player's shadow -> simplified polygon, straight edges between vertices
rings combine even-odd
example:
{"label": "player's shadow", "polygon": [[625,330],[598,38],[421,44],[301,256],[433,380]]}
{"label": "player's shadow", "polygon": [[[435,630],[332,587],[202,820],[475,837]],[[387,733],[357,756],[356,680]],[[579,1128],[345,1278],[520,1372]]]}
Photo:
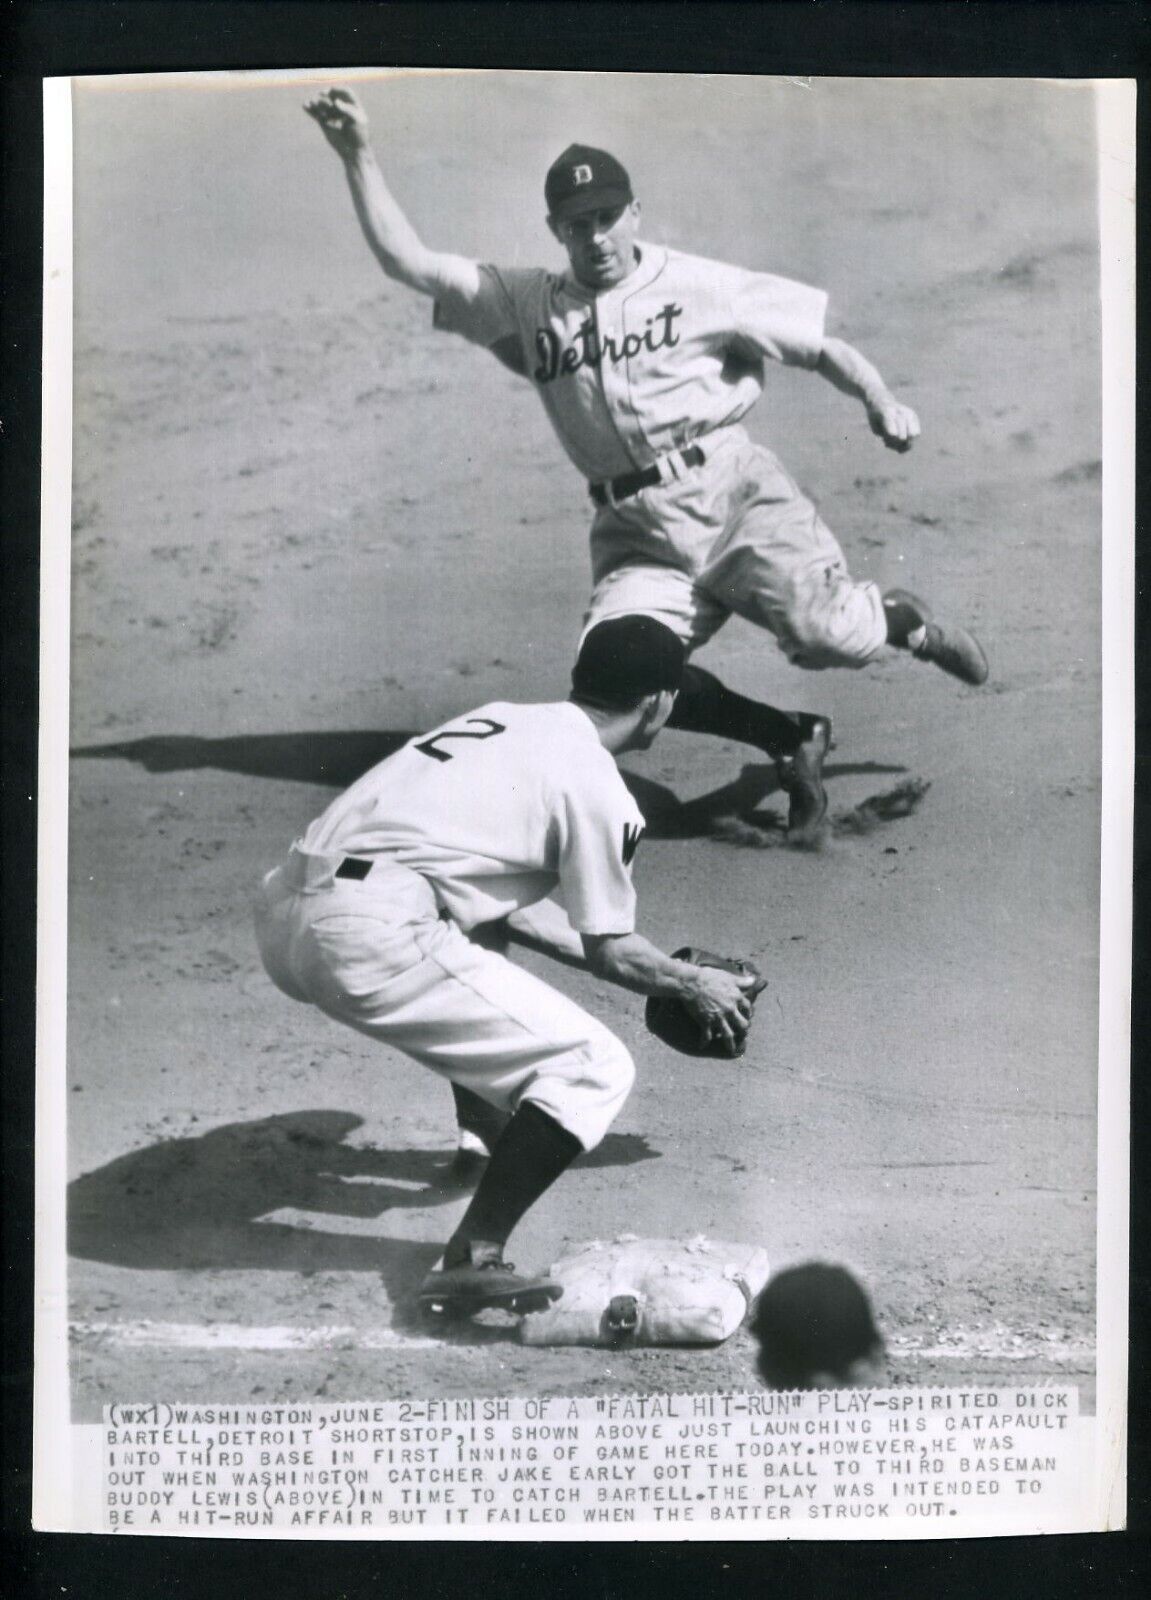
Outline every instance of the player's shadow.
{"label": "player's shadow", "polygon": [[[757,808],[780,789],[774,765],[748,763],[732,782],[691,800],[682,800],[665,786],[645,776],[624,770],[622,777],[645,818],[647,835],[653,839],[671,840],[715,836],[717,824],[733,818],[765,832],[783,832],[787,826],[785,813],[759,812]],[[857,775],[902,774],[908,770],[902,766],[872,762],[824,764],[824,780]]]}
{"label": "player's shadow", "polygon": [[[70,754],[77,759],[121,759],[135,762],[154,774],[210,768],[254,777],[345,787],[414,736],[410,731],[348,731],[242,735],[213,739],[190,735],[165,735],[74,748]],[[770,814],[755,816],[756,808],[779,789],[773,764],[746,764],[734,781],[692,800],[681,800],[673,791],[647,777],[628,772],[622,774],[646,820],[648,835],[656,839],[681,839],[712,836],[717,820],[737,816],[767,831],[784,824]],[[824,779],[857,775],[900,774],[908,770],[902,766],[869,762],[825,764]]]}
{"label": "player's shadow", "polygon": [[[441,1243],[424,1243],[323,1226],[326,1217],[362,1222],[399,1208],[425,1208],[463,1200],[469,1192],[450,1181],[448,1152],[354,1146],[344,1140],[364,1119],[349,1112],[310,1110],[222,1126],[195,1137],[174,1138],[122,1156],[75,1180],[68,1189],[68,1250],[72,1256],[139,1270],[369,1271],[379,1273],[394,1308],[408,1302],[440,1252]],[[640,1135],[611,1135],[582,1162],[587,1165],[625,1165],[659,1156]],[[304,1213],[298,1221],[282,1218],[283,1211]]]}
{"label": "player's shadow", "polygon": [[393,753],[414,736],[414,731],[387,731],[351,730],[242,735],[214,739],[191,735],[156,735],[133,740],[75,747],[70,753],[76,759],[120,759],[137,763],[150,773],[167,773],[211,769],[260,778],[295,781],[344,788],[375,764]]}

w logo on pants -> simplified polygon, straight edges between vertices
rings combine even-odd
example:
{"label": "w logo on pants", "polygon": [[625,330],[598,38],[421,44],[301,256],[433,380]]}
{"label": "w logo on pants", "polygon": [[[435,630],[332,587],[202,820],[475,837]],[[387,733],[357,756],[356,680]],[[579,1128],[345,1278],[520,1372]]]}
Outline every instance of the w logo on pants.
{"label": "w logo on pants", "polygon": [[623,824],[622,860],[625,865],[629,865],[633,859],[644,832],[644,827],[627,824]]}

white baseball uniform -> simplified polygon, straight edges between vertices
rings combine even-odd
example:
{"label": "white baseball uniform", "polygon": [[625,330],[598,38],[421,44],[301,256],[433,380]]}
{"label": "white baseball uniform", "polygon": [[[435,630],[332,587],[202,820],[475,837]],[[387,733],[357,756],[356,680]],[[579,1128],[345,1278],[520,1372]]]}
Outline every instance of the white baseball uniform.
{"label": "white baseball uniform", "polygon": [[467,930],[555,894],[579,933],[626,934],[635,928],[635,898],[629,867],[643,830],[643,818],[586,713],[569,702],[533,706],[499,702],[478,708],[411,742],[363,776],[329,806],[264,881],[255,906],[257,935],[266,970],[283,992],[400,1051],[510,1113],[523,1101],[536,1103],[589,1149],[600,1141],[628,1094],[635,1072],[629,1053],[607,1028],[545,983],[467,937]]}
{"label": "white baseball uniform", "polygon": [[[534,383],[558,437],[579,472],[605,492],[590,532],[594,589],[585,627],[619,614],[648,613],[674,629],[692,648],[704,643],[733,611],[770,630],[790,659],[803,667],[862,666],[886,643],[886,624],[878,586],[852,581],[839,543],[771,451],[750,442],[741,420],[762,393],[767,360],[814,368],[821,352],[827,296],[817,288],[643,243],[634,273],[610,289],[596,291],[547,270],[480,266],[476,290],[453,287],[436,300],[436,325],[490,349]],[[658,464],[662,481],[625,497],[610,493],[612,481]],[[703,465],[685,465],[681,453],[690,444],[703,450]]]}

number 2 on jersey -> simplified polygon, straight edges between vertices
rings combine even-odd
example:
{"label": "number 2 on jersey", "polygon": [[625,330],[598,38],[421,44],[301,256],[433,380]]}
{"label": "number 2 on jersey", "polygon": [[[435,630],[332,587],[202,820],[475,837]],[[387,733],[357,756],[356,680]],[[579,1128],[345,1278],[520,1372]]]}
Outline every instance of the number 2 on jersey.
{"label": "number 2 on jersey", "polygon": [[472,732],[465,729],[451,729],[439,732],[428,739],[415,744],[414,748],[437,761],[446,762],[452,760],[452,753],[438,748],[438,743],[450,739],[486,740],[505,731],[506,727],[490,718],[466,718],[468,725],[482,724],[483,731]]}

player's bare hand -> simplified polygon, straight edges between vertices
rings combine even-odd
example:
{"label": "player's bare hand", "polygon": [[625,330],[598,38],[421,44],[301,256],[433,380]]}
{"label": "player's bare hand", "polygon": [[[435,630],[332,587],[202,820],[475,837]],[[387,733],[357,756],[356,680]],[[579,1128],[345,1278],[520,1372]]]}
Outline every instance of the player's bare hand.
{"label": "player's bare hand", "polygon": [[733,1053],[746,1034],[752,1018],[752,1001],[763,986],[763,979],[755,972],[737,974],[710,967],[695,967],[683,1000],[699,1022],[704,1039],[720,1041]]}
{"label": "player's bare hand", "polygon": [[867,408],[868,418],[872,431],[882,439],[887,448],[900,452],[909,451],[920,432],[919,419],[913,410],[890,396],[886,396],[877,401],[870,402]]}
{"label": "player's bare hand", "polygon": [[332,148],[344,159],[352,158],[368,147],[369,135],[368,118],[358,98],[350,89],[334,88],[305,103],[303,110],[319,124]]}

